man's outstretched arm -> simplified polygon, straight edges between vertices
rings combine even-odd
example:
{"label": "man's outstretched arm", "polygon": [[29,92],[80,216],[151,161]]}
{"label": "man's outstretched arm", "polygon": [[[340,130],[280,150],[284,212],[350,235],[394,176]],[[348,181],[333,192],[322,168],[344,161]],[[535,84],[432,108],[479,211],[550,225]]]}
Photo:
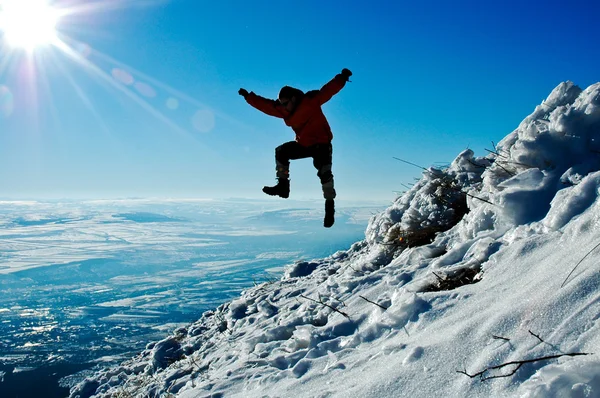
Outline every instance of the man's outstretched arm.
{"label": "man's outstretched arm", "polygon": [[243,96],[247,103],[264,113],[271,116],[282,118],[285,117],[279,109],[279,105],[277,101],[265,98],[258,95],[253,92],[248,92],[246,89],[242,88],[237,92],[242,96]]}
{"label": "man's outstretched arm", "polygon": [[341,73],[337,74],[334,78],[323,86],[319,91],[318,97],[321,105],[328,101],[344,87],[352,73],[349,69],[344,68]]}

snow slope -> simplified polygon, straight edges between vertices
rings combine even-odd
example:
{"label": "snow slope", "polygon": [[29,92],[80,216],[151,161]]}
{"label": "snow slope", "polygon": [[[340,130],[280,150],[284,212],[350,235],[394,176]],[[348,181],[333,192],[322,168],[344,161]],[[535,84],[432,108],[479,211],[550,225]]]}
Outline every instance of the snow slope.
{"label": "snow slope", "polygon": [[428,169],[414,186],[369,223],[364,240],[325,259],[288,265],[283,279],[248,289],[237,299],[203,315],[199,321],[148,347],[143,353],[117,367],[100,372],[72,389],[71,397],[262,397],[266,396],[325,397],[430,397],[442,394],[452,397],[600,397],[600,268],[597,263],[600,222],[600,82],[582,90],[569,81],[559,85],[542,104],[496,147],[495,153],[479,158],[467,149],[446,169]]}

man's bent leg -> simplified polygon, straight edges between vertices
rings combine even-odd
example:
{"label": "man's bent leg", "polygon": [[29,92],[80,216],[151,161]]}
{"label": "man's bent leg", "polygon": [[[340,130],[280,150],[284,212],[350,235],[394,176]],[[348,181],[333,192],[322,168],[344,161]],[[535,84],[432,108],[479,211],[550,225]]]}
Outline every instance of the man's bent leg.
{"label": "man's bent leg", "polygon": [[276,176],[278,180],[278,184],[272,187],[263,186],[263,192],[269,195],[285,198],[289,198],[289,170],[290,160],[309,157],[309,153],[307,149],[294,141],[291,141],[276,148],[275,152],[276,164]]}
{"label": "man's bent leg", "polygon": [[299,144],[295,141],[291,141],[286,143],[285,143],[276,148],[275,153],[276,164],[277,178],[289,178],[289,170],[290,160],[293,160],[310,157],[310,153],[309,149]]}

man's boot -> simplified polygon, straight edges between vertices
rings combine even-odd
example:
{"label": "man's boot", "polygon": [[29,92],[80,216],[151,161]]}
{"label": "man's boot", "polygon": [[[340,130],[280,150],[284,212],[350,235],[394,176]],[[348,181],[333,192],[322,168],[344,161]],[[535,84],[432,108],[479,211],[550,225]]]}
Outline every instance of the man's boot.
{"label": "man's boot", "polygon": [[289,196],[290,187],[289,183],[289,179],[279,178],[278,182],[275,186],[269,187],[267,186],[263,187],[263,192],[269,195],[274,196],[279,196],[283,198],[288,198]]}
{"label": "man's boot", "polygon": [[334,203],[334,199],[326,199],[325,204],[325,209],[324,226],[325,228],[329,228],[333,225],[335,220],[334,218],[335,208]]}

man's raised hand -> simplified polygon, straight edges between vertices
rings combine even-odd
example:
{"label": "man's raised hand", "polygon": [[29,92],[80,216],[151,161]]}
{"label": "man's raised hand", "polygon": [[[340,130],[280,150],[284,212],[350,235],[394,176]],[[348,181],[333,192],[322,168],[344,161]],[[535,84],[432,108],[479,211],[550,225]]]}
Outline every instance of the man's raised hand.
{"label": "man's raised hand", "polygon": [[345,78],[346,81],[349,81],[350,76],[352,76],[352,72],[349,69],[345,68],[341,71],[341,76]]}
{"label": "man's raised hand", "polygon": [[240,88],[238,92],[238,94],[245,98],[249,94],[247,90],[243,88]]}

